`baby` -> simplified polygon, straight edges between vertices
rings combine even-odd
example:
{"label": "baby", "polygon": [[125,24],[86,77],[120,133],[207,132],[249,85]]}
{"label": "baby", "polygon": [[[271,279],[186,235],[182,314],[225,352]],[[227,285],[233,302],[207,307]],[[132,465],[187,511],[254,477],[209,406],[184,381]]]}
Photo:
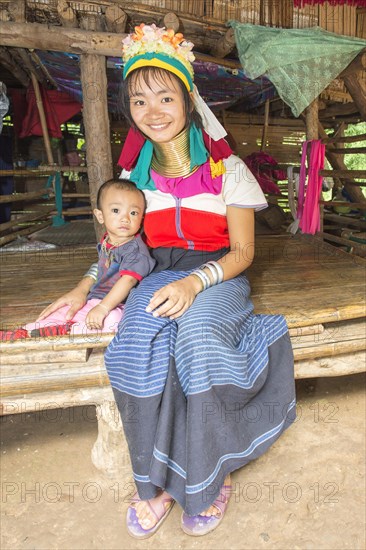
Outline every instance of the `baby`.
{"label": "baby", "polygon": [[69,321],[67,316],[70,306],[57,307],[57,301],[47,307],[40,315],[35,323],[30,323],[15,331],[0,331],[0,340],[12,340],[20,338],[66,334],[70,332],[78,334],[100,330],[104,332],[115,332],[122,315],[123,303],[134,286],[151,272],[155,264],[138,232],[141,226],[145,208],[145,199],[143,194],[131,181],[122,179],[106,181],[99,189],[97,199],[97,207],[94,211],[94,215],[100,224],[104,224],[106,232],[98,246],[99,257],[95,272],[96,281],[88,294],[86,303]]}

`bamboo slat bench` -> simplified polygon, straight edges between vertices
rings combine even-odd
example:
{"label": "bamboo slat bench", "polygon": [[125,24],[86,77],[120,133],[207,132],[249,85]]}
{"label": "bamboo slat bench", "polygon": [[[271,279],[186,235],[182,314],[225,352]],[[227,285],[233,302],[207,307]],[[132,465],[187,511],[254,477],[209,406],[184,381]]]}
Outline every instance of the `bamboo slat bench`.
{"label": "bamboo slat bench", "polygon": [[[283,313],[286,317],[294,350],[296,379],[343,375],[366,371],[365,340],[365,262],[314,240],[284,236],[278,237],[259,237],[256,247],[256,259],[248,274],[252,287],[252,296],[257,313]],[[117,472],[126,455],[126,447],[103,360],[103,352],[114,334],[30,339],[2,343],[0,347],[1,371],[1,415],[15,414],[76,406],[96,405],[98,424],[98,437],[92,451],[92,460],[95,466],[112,475]],[[40,310],[56,296],[72,287],[95,257],[95,248],[72,249],[40,254],[30,253],[22,255],[2,255],[2,312],[3,326],[14,327],[33,319]],[[15,278],[22,293],[16,293],[13,285]]]}

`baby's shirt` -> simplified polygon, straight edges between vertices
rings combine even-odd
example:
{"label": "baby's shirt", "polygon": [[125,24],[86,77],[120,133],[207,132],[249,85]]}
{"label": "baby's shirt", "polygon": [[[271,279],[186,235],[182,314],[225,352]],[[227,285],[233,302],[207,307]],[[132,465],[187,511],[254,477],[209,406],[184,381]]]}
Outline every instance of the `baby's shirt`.
{"label": "baby's shirt", "polygon": [[91,289],[87,300],[94,298],[103,299],[122,275],[130,275],[140,281],[151,272],[155,264],[155,260],[151,258],[147,247],[142,240],[140,235],[136,235],[131,241],[116,247],[106,242],[105,236],[97,246],[99,259],[98,260],[97,280]]}

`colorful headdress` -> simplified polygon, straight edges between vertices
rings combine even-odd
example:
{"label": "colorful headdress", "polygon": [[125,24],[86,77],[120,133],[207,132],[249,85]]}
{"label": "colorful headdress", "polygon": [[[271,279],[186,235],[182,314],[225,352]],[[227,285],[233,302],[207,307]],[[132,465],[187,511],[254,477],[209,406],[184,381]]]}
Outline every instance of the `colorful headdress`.
{"label": "colorful headdress", "polygon": [[[195,58],[192,52],[194,44],[185,40],[181,33],[175,33],[173,29],[158,28],[155,24],[149,25],[143,23],[122,41],[123,45],[122,57],[124,64],[123,76],[124,80],[133,70],[148,66],[161,68],[175,74],[184,84],[191,95],[195,108],[201,117],[204,130],[199,129],[193,122],[190,127],[190,145],[191,167],[200,166],[210,159],[210,171],[212,177],[216,177],[224,172],[222,160],[231,155],[232,151],[225,139],[226,131],[203,100],[193,82],[194,73],[192,64]],[[139,189],[156,189],[150,174],[150,168],[153,152],[153,145],[138,130],[131,128],[128,134],[118,162],[121,167],[131,174],[131,180],[136,182]]]}
{"label": "colorful headdress", "polygon": [[194,44],[185,40],[183,34],[179,33],[175,33],[173,29],[158,28],[155,24],[147,25],[143,23],[139,26],[135,27],[135,32],[129,35],[122,41],[123,45],[123,50],[122,55],[124,63],[123,77],[125,78],[133,71],[141,67],[152,66],[164,69],[176,75],[185,85],[189,92],[193,91],[193,82],[194,74],[192,64],[195,58],[192,52]]}

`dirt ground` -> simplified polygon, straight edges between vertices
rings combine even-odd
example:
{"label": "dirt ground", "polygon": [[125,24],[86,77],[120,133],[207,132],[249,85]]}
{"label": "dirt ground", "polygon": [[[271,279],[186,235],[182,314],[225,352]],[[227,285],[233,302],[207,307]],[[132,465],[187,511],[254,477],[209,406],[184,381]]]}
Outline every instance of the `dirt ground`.
{"label": "dirt ground", "polygon": [[125,517],[132,480],[130,474],[115,480],[107,478],[92,465],[90,453],[97,434],[95,411],[92,407],[49,411],[45,413],[20,414],[2,418],[1,455],[2,518],[1,523],[2,538],[1,549],[151,549],[280,549],[349,549],[356,550],[365,548],[365,419],[364,375],[298,381],[298,419],[272,447],[260,458],[233,474],[233,492],[224,521],[215,532],[201,538],[193,538],[184,534],[179,527],[181,510],[177,504],[157,534],[144,542],[129,538],[125,526]]}

